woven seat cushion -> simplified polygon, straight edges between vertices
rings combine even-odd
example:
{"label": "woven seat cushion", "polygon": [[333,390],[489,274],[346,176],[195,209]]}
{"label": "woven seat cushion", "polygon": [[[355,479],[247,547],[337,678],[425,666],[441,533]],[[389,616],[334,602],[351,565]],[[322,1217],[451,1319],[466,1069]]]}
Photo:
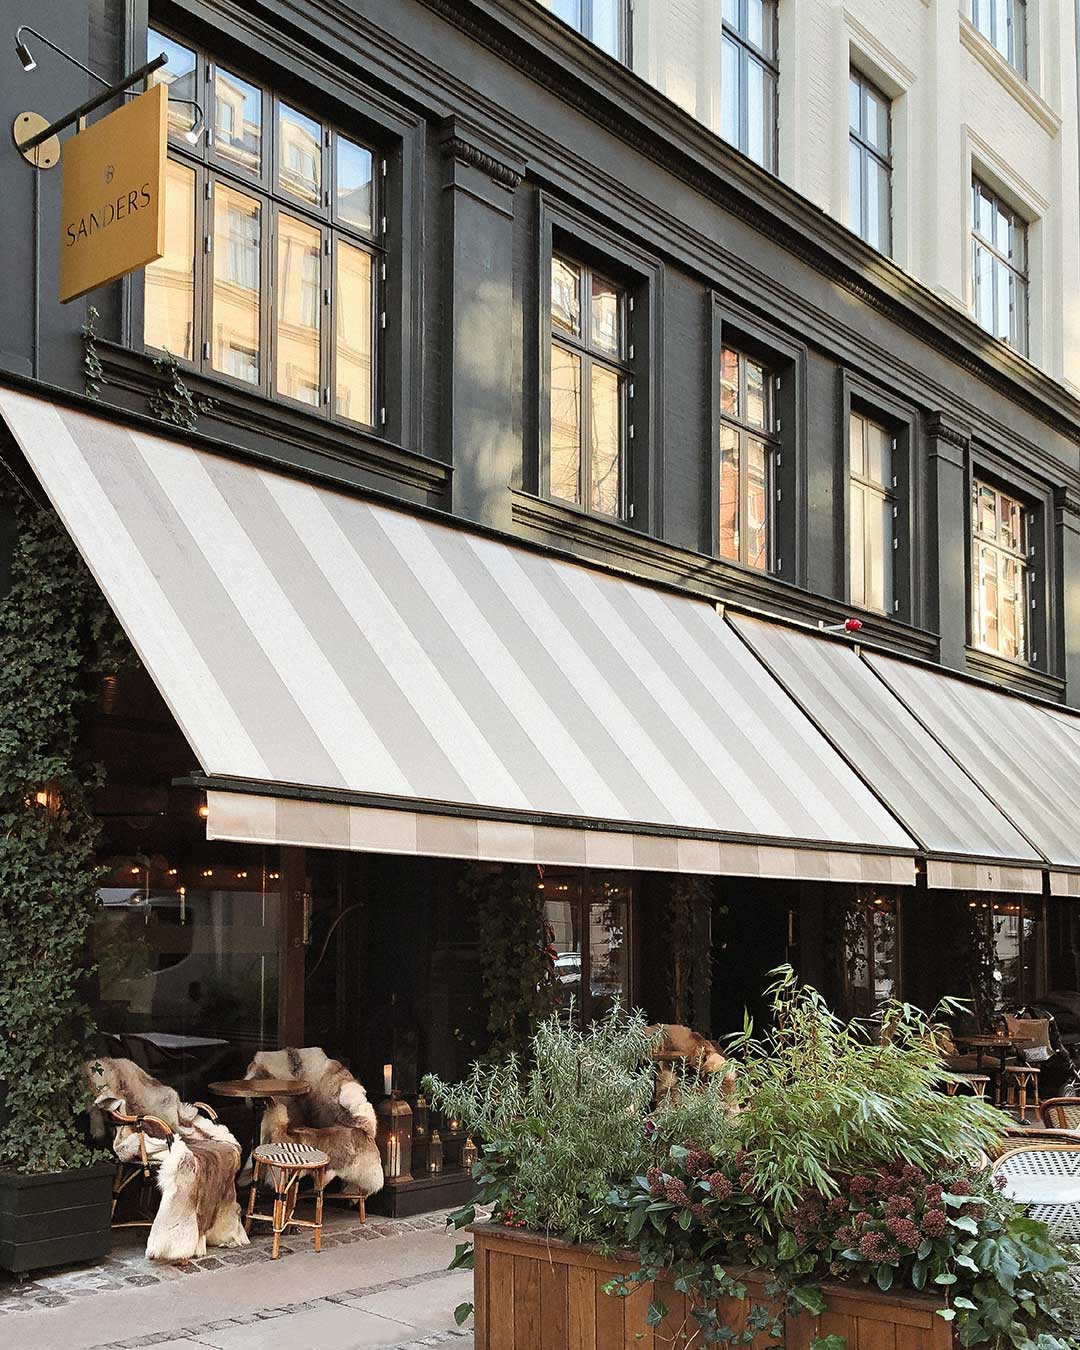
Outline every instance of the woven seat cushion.
{"label": "woven seat cushion", "polygon": [[271,1166],[305,1167],[316,1168],[327,1166],[330,1158],[325,1152],[305,1144],[286,1140],[280,1142],[261,1144],[254,1151],[255,1160]]}

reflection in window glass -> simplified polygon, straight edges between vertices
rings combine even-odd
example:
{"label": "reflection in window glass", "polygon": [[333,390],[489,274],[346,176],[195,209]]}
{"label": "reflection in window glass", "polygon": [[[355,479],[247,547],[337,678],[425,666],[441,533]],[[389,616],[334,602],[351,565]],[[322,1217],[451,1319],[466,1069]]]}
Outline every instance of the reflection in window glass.
{"label": "reflection in window glass", "polygon": [[260,380],[261,207],[258,201],[220,182],[215,189],[214,221],[213,356],[214,368],[245,382],[258,384]]}
{"label": "reflection in window glass", "polygon": [[321,290],[320,267],[322,236],[321,230],[282,212],[278,218],[277,257],[276,386],[279,393],[314,406],[320,405],[320,336]]}
{"label": "reflection in window glass", "polygon": [[849,222],[852,229],[879,251],[887,253],[891,251],[891,105],[886,96],[858,71],[852,70],[849,77]]}
{"label": "reflection in window glass", "polygon": [[336,250],[335,313],[335,411],[351,420],[370,425],[373,420],[373,333],[374,327],[372,257],[365,251],[339,239]]}
{"label": "reflection in window glass", "polygon": [[772,172],[775,168],[776,146],[776,107],[775,0],[733,0],[723,6],[723,30],[721,54],[721,136],[745,154]]}
{"label": "reflection in window glass", "polygon": [[849,507],[849,599],[857,606],[886,613],[894,611],[893,555],[895,497],[893,478],[893,437],[888,429],[861,413],[852,411],[849,426],[850,458]]}
{"label": "reflection in window glass", "polygon": [[974,309],[978,323],[999,339],[1026,353],[1028,337],[1027,225],[1018,214],[1001,201],[981,182],[974,180],[972,190]]}
{"label": "reflection in window glass", "polygon": [[972,579],[972,641],[978,648],[1015,660],[1030,661],[1027,621],[1031,590],[1027,513],[1019,500],[989,484],[975,480],[972,488],[973,556]]}
{"label": "reflection in window glass", "polygon": [[165,351],[182,360],[192,360],[194,352],[195,176],[193,170],[170,159],[166,164],[164,256],[145,268],[145,306],[144,339],[148,346]]}
{"label": "reflection in window glass", "polygon": [[262,90],[219,67],[215,75],[215,126],[214,147],[218,155],[256,175],[260,172],[262,159]]}
{"label": "reflection in window glass", "polygon": [[762,362],[734,348],[724,347],[721,352],[720,425],[716,543],[718,554],[763,571],[774,565],[775,543],[774,515],[776,459],[779,449],[778,428],[774,406],[776,378]]}
{"label": "reflection in window glass", "polygon": [[616,357],[621,355],[620,319],[621,301],[621,292],[614,284],[593,273],[591,291],[592,339],[594,346],[600,351]]}
{"label": "reflection in window glass", "polygon": [[551,382],[550,489],[551,496],[579,504],[581,495],[580,473],[581,455],[581,357],[554,343],[551,349]]}
{"label": "reflection in window glass", "polygon": [[620,446],[621,438],[620,379],[616,371],[593,363],[590,407],[592,423],[590,466],[590,505],[593,512],[616,517],[620,514]]}
{"label": "reflection in window glass", "polygon": [[313,205],[321,205],[321,177],[322,129],[319,123],[281,102],[278,117],[278,179],[280,187],[296,197]]}
{"label": "reflection in window glass", "polygon": [[632,885],[615,875],[553,871],[539,884],[544,900],[547,945],[554,950],[554,974],[560,1005],[566,1010],[572,1000],[578,1018],[583,1025],[608,1014],[616,1001],[626,1008],[633,999],[630,978]]}
{"label": "reflection in window glass", "polygon": [[550,0],[550,6],[554,14],[608,54],[619,60],[625,60],[623,33],[623,17],[626,0]]}
{"label": "reflection in window glass", "polygon": [[373,155],[368,148],[337,135],[335,143],[335,197],[337,217],[342,221],[368,233],[372,232],[372,215]]}
{"label": "reflection in window glass", "polygon": [[152,59],[163,52],[168,56],[168,63],[150,75],[150,84],[165,83],[169,88],[168,122],[170,132],[181,134],[194,126],[195,112],[191,104],[181,101],[196,99],[196,53],[187,47],[151,28],[147,33],[147,60]]}
{"label": "reflection in window glass", "polygon": [[575,336],[580,333],[580,269],[575,265],[557,256],[552,259],[551,288],[551,320],[553,328]]}

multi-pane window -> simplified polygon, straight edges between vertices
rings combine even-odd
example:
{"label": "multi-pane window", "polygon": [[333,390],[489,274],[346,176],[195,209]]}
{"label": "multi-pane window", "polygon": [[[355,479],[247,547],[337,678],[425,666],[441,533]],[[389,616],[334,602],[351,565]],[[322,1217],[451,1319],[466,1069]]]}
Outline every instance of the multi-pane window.
{"label": "multi-pane window", "polygon": [[776,569],[776,528],[775,515],[776,483],[780,453],[776,377],[760,359],[726,346],[721,350],[720,431],[717,518],[717,548],[720,555],[761,570]]}
{"label": "multi-pane window", "polygon": [[630,298],[623,287],[589,267],[555,253],[551,263],[550,302],[550,423],[548,493],[595,513],[618,518],[624,514],[626,494],[626,446],[629,436],[629,403],[632,392],[627,331]]}
{"label": "multi-pane window", "polygon": [[266,394],[367,426],[376,424],[375,370],[378,293],[383,273],[382,225],[377,198],[380,164],[375,151],[189,47],[151,30],[147,49],[168,51],[170,63],[159,73],[175,96],[198,98],[206,113],[207,135],[194,146],[182,134],[192,126],[192,107],[171,101],[164,256],[145,271],[144,340],[147,346]]}
{"label": "multi-pane window", "polygon": [[849,434],[850,475],[849,488],[849,596],[851,603],[860,607],[890,613],[894,610],[894,545],[896,512],[894,456],[895,441],[889,429],[854,410],[850,415]]}
{"label": "multi-pane window", "polygon": [[897,900],[893,895],[860,889],[845,914],[844,945],[845,970],[843,976],[846,1007],[851,1016],[872,1017],[885,1001],[899,997],[900,961],[900,932]]}
{"label": "multi-pane window", "polygon": [[1027,9],[1026,0],[972,0],[972,21],[975,26],[1020,74],[1026,74],[1026,35]]}
{"label": "multi-pane window", "polygon": [[723,0],[722,14],[723,22],[721,88],[721,135],[729,142],[760,165],[776,172],[777,98],[776,0]]}
{"label": "multi-pane window", "polygon": [[623,62],[628,61],[629,37],[629,7],[626,0],[548,0],[553,13],[611,56]]}
{"label": "multi-pane window", "polygon": [[631,940],[635,896],[633,879],[622,874],[585,871],[548,871],[539,885],[544,906],[547,946],[553,953],[555,986],[560,1005],[568,1010],[572,1000],[576,1018],[584,1024],[608,1014],[616,1002],[627,1008],[633,996],[632,983]]}
{"label": "multi-pane window", "polygon": [[890,101],[862,74],[852,69],[849,76],[849,207],[851,227],[866,241],[883,253],[891,252],[891,186],[892,182]]}
{"label": "multi-pane window", "polygon": [[1030,513],[1021,501],[984,481],[975,478],[973,485],[972,508],[972,642],[977,648],[1022,662],[1031,660],[1028,618],[1031,600],[1031,563],[1029,547]]}
{"label": "multi-pane window", "polygon": [[978,323],[999,339],[1026,353],[1028,333],[1028,230],[1023,218],[977,179],[973,179],[972,195],[974,307]]}

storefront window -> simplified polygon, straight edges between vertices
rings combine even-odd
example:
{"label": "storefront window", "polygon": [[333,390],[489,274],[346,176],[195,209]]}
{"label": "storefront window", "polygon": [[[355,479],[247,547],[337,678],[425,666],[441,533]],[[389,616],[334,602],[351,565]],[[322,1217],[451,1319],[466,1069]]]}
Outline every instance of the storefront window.
{"label": "storefront window", "polygon": [[994,1006],[998,1011],[1037,1001],[1046,993],[1047,938],[1042,897],[1031,898],[971,899],[969,906],[976,914],[985,934],[989,979],[992,983]]}
{"label": "storefront window", "polygon": [[555,974],[561,1006],[566,1010],[572,1005],[584,1023],[604,1016],[616,1002],[625,1007],[632,1001],[631,974],[631,937],[634,894],[632,880],[618,875],[580,872],[549,872],[542,882],[549,941],[555,952]]}
{"label": "storefront window", "polygon": [[113,868],[100,890],[101,908],[92,933],[98,985],[97,1018],[116,1055],[131,1058],[153,1076],[191,1097],[203,1091],[208,1080],[242,1073],[255,1050],[276,1044],[278,999],[279,873],[269,865],[268,850],[244,848],[226,863],[186,863],[157,854],[112,859]]}
{"label": "storefront window", "polygon": [[900,946],[897,900],[892,896],[878,891],[866,891],[859,889],[847,910],[845,922],[846,1004],[852,1016],[872,1016],[882,1003],[899,996],[899,968]]}

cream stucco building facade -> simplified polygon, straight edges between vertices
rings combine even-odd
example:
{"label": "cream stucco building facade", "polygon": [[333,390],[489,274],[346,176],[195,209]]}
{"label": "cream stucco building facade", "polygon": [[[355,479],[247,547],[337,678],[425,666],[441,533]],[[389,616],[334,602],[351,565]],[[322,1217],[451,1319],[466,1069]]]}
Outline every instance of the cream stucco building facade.
{"label": "cream stucco building facade", "polygon": [[[1078,173],[1076,12],[1072,0],[782,0],[764,6],[764,24],[770,26],[775,82],[775,159],[769,167],[823,211],[859,230],[849,180],[849,77],[852,70],[866,77],[891,105],[891,260],[961,310],[975,313],[972,182],[977,179],[1026,226],[1025,273],[1028,311],[1023,342],[1014,342],[1037,367],[1080,391],[1080,177]],[[543,0],[570,23],[593,22],[600,43],[622,28],[621,53],[636,73],[721,136],[725,130],[724,30],[738,24],[739,0],[636,0],[622,13],[616,0]],[[1021,55],[1010,60],[1005,24],[1026,30]]]}

